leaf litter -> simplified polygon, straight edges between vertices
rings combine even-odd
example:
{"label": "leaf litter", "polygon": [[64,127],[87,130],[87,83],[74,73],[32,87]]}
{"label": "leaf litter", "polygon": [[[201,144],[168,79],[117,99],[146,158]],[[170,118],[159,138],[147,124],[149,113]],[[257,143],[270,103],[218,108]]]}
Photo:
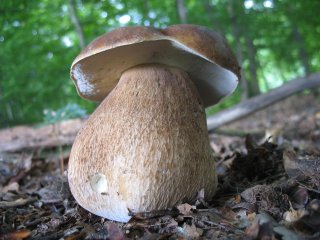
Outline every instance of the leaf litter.
{"label": "leaf litter", "polygon": [[[159,211],[134,214],[133,219],[127,224],[114,222],[91,214],[78,205],[70,193],[65,172],[61,173],[61,159],[66,166],[71,146],[53,146],[36,149],[27,149],[15,152],[0,152],[0,239],[64,239],[68,240],[79,239],[153,239],[306,239],[320,239],[320,126],[318,119],[320,108],[310,108],[305,111],[299,110],[289,117],[284,118],[285,111],[281,110],[275,113],[276,123],[276,130],[272,129],[272,125],[264,124],[265,134],[256,134],[241,136],[210,134],[211,145],[215,156],[219,183],[217,194],[211,202],[204,202],[205,191],[199,191],[196,201],[189,203],[183,202],[170,209]],[[255,116],[245,121],[260,127],[262,122]],[[279,114],[287,121],[282,123]]]}

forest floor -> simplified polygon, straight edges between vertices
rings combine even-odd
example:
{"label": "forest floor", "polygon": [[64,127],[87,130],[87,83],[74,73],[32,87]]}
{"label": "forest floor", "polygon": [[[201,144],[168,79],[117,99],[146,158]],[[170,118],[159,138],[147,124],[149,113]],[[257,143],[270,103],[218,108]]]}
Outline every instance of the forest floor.
{"label": "forest floor", "polygon": [[[205,202],[201,191],[195,203],[182,203],[174,208],[166,211],[138,214],[127,224],[115,222],[90,214],[76,203],[69,190],[66,175],[71,139],[65,135],[57,141],[45,141],[38,139],[32,142],[34,137],[41,137],[40,133],[33,134],[29,128],[23,127],[0,131],[0,239],[153,239],[320,239],[320,98],[310,95],[296,95],[235,123],[225,126],[209,136],[217,161],[217,171],[219,175],[219,189],[212,202]],[[55,128],[42,128],[41,132],[54,131],[53,135],[62,134],[70,124],[60,124],[58,133]],[[72,137],[80,126],[82,121],[74,119]],[[26,138],[29,145],[23,145],[22,135]],[[13,148],[9,143],[16,144]]]}

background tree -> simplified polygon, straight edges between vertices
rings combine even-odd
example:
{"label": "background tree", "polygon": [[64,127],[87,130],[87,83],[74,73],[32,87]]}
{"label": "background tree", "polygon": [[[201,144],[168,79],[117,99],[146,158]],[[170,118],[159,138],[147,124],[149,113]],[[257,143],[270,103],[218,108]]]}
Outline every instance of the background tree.
{"label": "background tree", "polygon": [[243,79],[240,87],[234,96],[218,106],[208,109],[208,114],[260,93],[281,85],[283,82],[298,76],[303,76],[319,70],[320,50],[320,20],[315,9],[320,9],[320,1],[316,0],[303,1],[277,0],[162,0],[130,0],[95,0],[91,1],[77,0],[1,0],[0,8],[0,128],[20,124],[42,122],[45,111],[64,108],[70,104],[75,104],[91,113],[96,104],[80,99],[69,76],[69,69],[73,60],[85,45],[98,36],[119,26],[142,25],[161,28],[172,24],[185,23],[203,25],[216,30],[225,36],[237,53],[242,66]]}

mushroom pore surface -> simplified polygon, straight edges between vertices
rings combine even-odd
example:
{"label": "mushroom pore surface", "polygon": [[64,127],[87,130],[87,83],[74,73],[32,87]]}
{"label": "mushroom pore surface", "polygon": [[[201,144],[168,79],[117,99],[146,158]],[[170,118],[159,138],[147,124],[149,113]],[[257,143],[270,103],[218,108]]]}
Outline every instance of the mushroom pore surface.
{"label": "mushroom pore surface", "polygon": [[200,190],[204,189],[206,198],[212,198],[215,192],[217,182],[213,157],[209,143],[207,131],[205,111],[200,97],[194,84],[187,73],[179,69],[158,64],[148,64],[134,67],[125,71],[122,75],[117,85],[90,117],[76,138],[70,155],[68,175],[70,187],[73,195],[81,206],[95,214],[116,221],[126,222],[131,218],[130,213],[165,209],[173,206],[183,200],[192,200]]}

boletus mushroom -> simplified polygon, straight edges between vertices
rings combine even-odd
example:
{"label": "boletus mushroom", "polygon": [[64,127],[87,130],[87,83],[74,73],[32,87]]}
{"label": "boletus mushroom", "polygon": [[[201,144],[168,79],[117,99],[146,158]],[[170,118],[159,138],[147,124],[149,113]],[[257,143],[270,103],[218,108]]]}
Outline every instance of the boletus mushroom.
{"label": "boletus mushroom", "polygon": [[71,192],[79,204],[92,213],[115,221],[126,222],[130,220],[132,213],[166,209],[180,202],[193,200],[199,190],[204,189],[205,197],[210,200],[215,193],[217,184],[214,160],[209,143],[206,122],[205,107],[215,104],[223,97],[232,93],[237,85],[240,69],[235,57],[224,39],[218,34],[203,27],[192,25],[174,25],[162,30],[149,27],[125,27],[116,29],[97,38],[86,47],[74,61],[71,67],[71,76],[81,97],[95,101],[102,101],[78,134],[73,145],[69,161],[68,176]]}

